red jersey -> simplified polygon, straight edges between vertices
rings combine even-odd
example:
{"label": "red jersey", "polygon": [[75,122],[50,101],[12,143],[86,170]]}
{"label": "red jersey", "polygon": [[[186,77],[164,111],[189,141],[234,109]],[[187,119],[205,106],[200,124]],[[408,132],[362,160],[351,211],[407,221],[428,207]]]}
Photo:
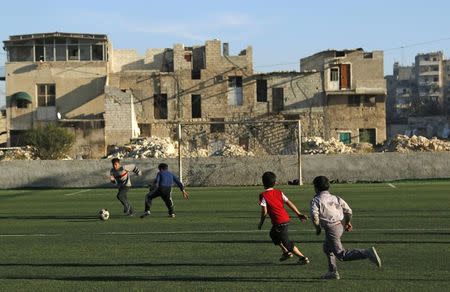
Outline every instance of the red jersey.
{"label": "red jersey", "polygon": [[264,192],[260,194],[259,204],[262,206],[267,207],[267,212],[271,219],[273,225],[276,225],[286,223],[290,221],[289,215],[284,207],[284,203],[288,201],[288,199],[281,190],[271,188],[267,188]]}

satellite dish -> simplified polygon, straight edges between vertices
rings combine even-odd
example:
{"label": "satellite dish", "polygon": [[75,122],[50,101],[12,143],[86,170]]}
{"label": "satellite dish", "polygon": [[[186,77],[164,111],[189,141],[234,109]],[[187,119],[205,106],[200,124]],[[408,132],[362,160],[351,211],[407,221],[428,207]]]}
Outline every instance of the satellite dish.
{"label": "satellite dish", "polygon": [[57,118],[59,121],[62,117],[60,112],[57,112]]}

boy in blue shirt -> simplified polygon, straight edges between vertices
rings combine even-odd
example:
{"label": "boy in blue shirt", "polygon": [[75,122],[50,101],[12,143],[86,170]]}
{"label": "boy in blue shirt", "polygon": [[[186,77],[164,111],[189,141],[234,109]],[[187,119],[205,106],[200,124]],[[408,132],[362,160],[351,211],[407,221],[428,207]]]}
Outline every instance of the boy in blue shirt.
{"label": "boy in blue shirt", "polygon": [[179,188],[183,194],[184,199],[189,199],[189,194],[185,191],[184,186],[177,176],[168,171],[168,166],[165,162],[158,165],[159,172],[156,177],[154,185],[147,194],[145,198],[145,210],[143,215],[141,215],[141,218],[145,218],[151,214],[150,209],[152,204],[152,200],[157,197],[161,197],[165,203],[168,210],[169,217],[173,218],[175,215],[173,205],[173,201],[171,197],[172,186],[174,182]]}

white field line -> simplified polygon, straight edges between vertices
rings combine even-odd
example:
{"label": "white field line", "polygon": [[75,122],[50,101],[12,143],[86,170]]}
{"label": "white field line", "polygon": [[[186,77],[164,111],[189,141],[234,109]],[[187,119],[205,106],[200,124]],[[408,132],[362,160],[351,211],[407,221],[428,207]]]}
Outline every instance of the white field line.
{"label": "white field line", "polygon": [[386,184],[392,188],[398,188],[396,186],[391,183]]}
{"label": "white field line", "polygon": [[[167,234],[171,235],[174,234],[239,234],[260,233],[265,233],[270,230],[208,230],[204,231],[160,231],[138,232],[113,232],[93,233],[93,235],[149,235],[154,234],[158,235]],[[450,228],[434,229],[403,229],[401,228],[397,229],[360,229],[353,231],[358,233],[363,232],[388,232],[407,231],[411,232],[420,231],[427,231],[431,232],[436,231],[450,231]],[[63,236],[63,234],[50,234],[41,233],[37,234],[0,234],[0,238],[3,237],[50,237]],[[291,232],[310,233],[315,232],[315,230],[290,230]]]}
{"label": "white field line", "polygon": [[88,192],[92,190],[93,189],[86,189],[88,190],[83,190],[71,193],[64,194],[65,196],[69,196],[76,195],[82,193]]}

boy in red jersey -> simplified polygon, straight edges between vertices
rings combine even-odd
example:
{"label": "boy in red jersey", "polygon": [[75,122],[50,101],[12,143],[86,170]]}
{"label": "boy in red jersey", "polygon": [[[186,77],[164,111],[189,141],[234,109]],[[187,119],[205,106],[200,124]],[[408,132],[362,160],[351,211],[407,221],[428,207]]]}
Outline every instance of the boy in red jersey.
{"label": "boy in red jersey", "polygon": [[299,259],[298,264],[304,265],[309,263],[309,259],[303,255],[295,245],[293,241],[289,240],[288,233],[288,226],[290,219],[289,215],[284,207],[284,203],[293,211],[302,222],[307,221],[307,216],[301,214],[295,205],[285,196],[281,190],[275,189],[273,188],[276,182],[276,175],[272,172],[265,172],[262,177],[262,180],[265,190],[264,192],[260,194],[259,201],[261,208],[261,218],[257,228],[260,230],[264,222],[267,214],[271,219],[272,223],[272,227],[270,232],[270,236],[274,244],[280,246],[282,251],[282,255],[279,260],[284,261],[296,255]]}

